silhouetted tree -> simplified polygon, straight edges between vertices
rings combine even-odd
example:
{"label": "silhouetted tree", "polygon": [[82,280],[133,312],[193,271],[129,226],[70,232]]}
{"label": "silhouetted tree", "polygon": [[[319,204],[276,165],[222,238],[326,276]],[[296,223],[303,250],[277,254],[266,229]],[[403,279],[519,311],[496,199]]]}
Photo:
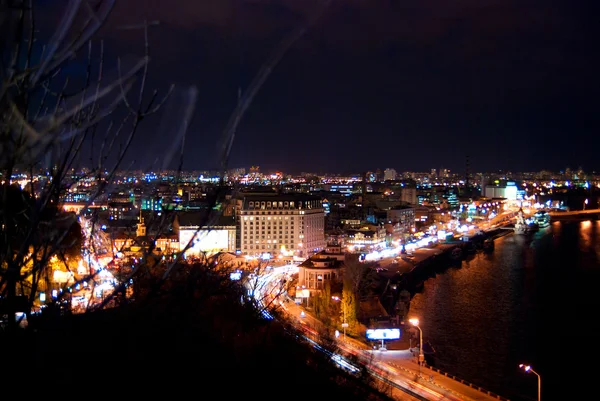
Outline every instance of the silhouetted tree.
{"label": "silhouetted tree", "polygon": [[350,278],[344,278],[344,284],[342,293],[340,317],[340,324],[348,323],[347,332],[356,333],[358,329],[358,321],[357,317],[359,304],[358,303],[357,296],[354,285]]}
{"label": "silhouetted tree", "polygon": [[[93,37],[103,25],[114,5],[112,0],[64,1],[62,18],[57,20],[53,36],[49,39],[39,36],[37,13],[48,12],[48,6],[32,0],[0,2],[1,61],[0,70],[2,85],[0,93],[0,177],[4,184],[0,199],[4,224],[0,225],[0,236],[4,239],[0,246],[0,292],[10,329],[14,330],[17,323],[14,318],[15,304],[11,299],[24,295],[28,296],[26,310],[30,311],[36,299],[40,280],[48,282],[49,261],[56,256],[67,271],[71,269],[73,260],[77,258],[83,239],[76,215],[62,212],[60,204],[62,197],[79,180],[71,173],[80,169],[82,147],[104,127],[106,132],[101,146],[97,147],[89,173],[81,175],[78,179],[95,178],[98,184],[88,201],[89,205],[113,186],[113,179],[140,124],[148,116],[157,112],[167,98],[159,99],[156,91],[146,100],[146,79],[148,71],[148,28],[153,23],[144,23],[141,27],[145,41],[146,55],[125,69],[119,59],[112,72],[105,66],[103,42],[93,42]],[[82,64],[84,79],[70,79],[66,72]],[[126,97],[134,87],[139,95],[135,101]],[[109,120],[112,115],[121,115],[120,120]],[[23,189],[17,192],[16,185],[21,185]],[[61,294],[69,294],[66,287]]]}
{"label": "silhouetted tree", "polygon": [[[358,377],[340,370],[326,353],[319,353],[311,343],[301,341],[303,335],[282,321],[263,318],[256,312],[269,306],[245,301],[246,288],[230,280],[226,270],[202,261],[197,264],[182,263],[181,256],[193,245],[193,239],[169,261],[156,256],[156,237],[167,231],[177,211],[169,208],[156,220],[155,234],[126,273],[121,274],[113,292],[86,313],[60,315],[62,300],[71,291],[69,286],[44,310],[54,312],[29,317],[30,327],[18,331],[15,313],[18,309],[15,297],[29,295],[24,309],[30,312],[38,293],[38,286],[48,281],[53,257],[63,262],[77,254],[77,248],[82,241],[88,257],[103,247],[95,243],[99,219],[93,214],[84,221],[81,215],[62,213],[60,204],[65,193],[81,179],[93,179],[98,184],[83,209],[115,188],[115,177],[141,124],[164,105],[175,122],[171,127],[172,147],[166,150],[162,168],[178,160],[176,183],[180,180],[185,139],[198,91],[192,87],[173,92],[173,85],[163,97],[146,87],[149,70],[149,31],[156,21],[119,28],[138,30],[144,45],[144,56],[128,65],[118,59],[111,75],[102,41],[95,42],[95,35],[109,16],[115,0],[75,0],[60,2],[63,12],[50,39],[38,37],[34,0],[0,1],[0,182],[0,294],[8,327],[0,336],[2,360],[11,375],[3,375],[4,383],[11,383],[12,377],[36,378],[38,385],[27,394],[34,397],[36,388],[46,395],[50,384],[56,387],[65,383],[68,391],[94,389],[87,376],[70,380],[70,374],[79,374],[85,365],[102,374],[102,379],[129,380],[119,394],[178,397],[178,390],[196,391],[199,384],[221,391],[228,398],[240,398],[267,374],[272,383],[285,383],[286,388],[299,388],[308,381],[323,397],[347,400],[388,400]],[[223,180],[237,126],[258,90],[292,44],[301,37],[315,18],[311,18],[289,34],[265,64],[240,100],[223,133],[221,161],[222,180],[209,205],[203,226],[215,226],[228,191]],[[83,145],[94,143],[90,169],[75,179],[71,173],[80,170]],[[66,73],[74,62],[84,65],[84,79],[71,83]],[[134,301],[112,307],[132,281],[136,284]],[[93,272],[78,281],[92,283],[96,277]],[[287,399],[305,399],[304,392],[296,392]],[[281,281],[275,291],[283,292],[289,283]],[[144,380],[140,383],[126,379],[131,375]],[[284,367],[293,365],[294,375]]]}

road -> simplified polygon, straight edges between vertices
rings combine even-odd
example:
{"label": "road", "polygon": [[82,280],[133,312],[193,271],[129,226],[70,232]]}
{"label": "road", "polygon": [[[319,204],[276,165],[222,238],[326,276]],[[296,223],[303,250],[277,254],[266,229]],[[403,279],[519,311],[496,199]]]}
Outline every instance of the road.
{"label": "road", "polygon": [[384,350],[386,351],[374,350],[368,352],[372,355],[373,360],[394,369],[396,374],[414,382],[421,384],[437,392],[445,395],[450,399],[473,400],[499,400],[500,398],[488,393],[485,389],[481,389],[466,382],[461,382],[460,379],[455,379],[441,372],[423,365],[420,370],[421,374],[419,378],[419,366],[417,362],[416,354],[408,350]]}
{"label": "road", "polygon": [[[338,346],[344,353],[358,356],[363,363],[368,366],[375,375],[386,382],[391,382],[395,384],[393,388],[397,390],[395,399],[403,400],[407,396],[422,400],[475,400],[479,401],[498,400],[503,399],[484,390],[469,384],[444,373],[422,365],[419,375],[419,366],[416,360],[416,356],[409,350],[389,350],[371,349],[364,343],[347,337],[345,341],[341,335],[338,339]],[[319,331],[323,329],[323,325],[300,306],[289,302],[285,308],[287,315],[307,328],[303,331],[312,334],[311,338],[317,340]],[[304,312],[303,317],[300,312]]]}
{"label": "road", "polygon": [[[441,372],[425,366],[420,368],[411,350],[389,350],[371,349],[366,343],[341,335],[337,339],[339,352],[331,356],[339,364],[341,368],[358,371],[357,362],[367,367],[371,373],[381,381],[395,399],[401,401],[424,400],[479,401],[506,400],[500,397]],[[297,266],[289,265],[267,269],[259,277],[255,288],[256,298],[263,300],[263,305],[270,304],[281,308],[289,321],[293,323],[305,333],[305,338],[320,349],[319,333],[324,331],[326,327],[301,306],[291,302],[280,290],[281,281],[297,270]],[[412,262],[401,260],[395,263],[391,261],[395,258],[385,258],[379,261],[380,266],[390,266],[386,273],[393,274],[412,268]],[[422,248],[412,251],[416,262],[443,251],[444,245],[440,244],[430,248]],[[272,295],[278,295],[273,301]],[[322,348],[322,352],[331,352]],[[348,358],[352,354],[356,358]]]}
{"label": "road", "polygon": [[[341,335],[337,340],[341,356],[351,354],[358,357],[359,361],[370,369],[373,374],[382,381],[390,385],[394,398],[398,400],[450,400],[477,401],[500,400],[501,398],[488,393],[484,390],[459,381],[443,373],[424,366],[421,367],[421,374],[419,374],[419,366],[413,353],[409,350],[390,350],[370,349],[366,344],[347,337],[345,341]],[[285,304],[285,311],[292,320],[300,323],[303,330],[311,340],[318,342],[318,333],[323,329],[323,325],[300,306],[292,303]],[[355,363],[351,358],[348,363]]]}

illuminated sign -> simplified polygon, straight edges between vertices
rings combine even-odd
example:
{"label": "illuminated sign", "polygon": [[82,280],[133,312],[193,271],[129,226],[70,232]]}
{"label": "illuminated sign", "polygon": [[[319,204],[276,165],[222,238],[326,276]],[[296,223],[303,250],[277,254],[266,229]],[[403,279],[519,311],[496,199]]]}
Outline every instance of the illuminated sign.
{"label": "illuminated sign", "polygon": [[400,329],[396,328],[390,329],[368,329],[366,332],[366,336],[368,340],[395,340],[400,339]]}

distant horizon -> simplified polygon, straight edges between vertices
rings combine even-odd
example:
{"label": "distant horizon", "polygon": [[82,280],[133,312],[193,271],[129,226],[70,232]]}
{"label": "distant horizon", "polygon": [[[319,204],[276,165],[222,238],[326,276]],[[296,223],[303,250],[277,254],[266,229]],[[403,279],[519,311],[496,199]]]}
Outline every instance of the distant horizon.
{"label": "distant horizon", "polygon": [[[289,172],[283,169],[259,169],[258,173],[267,175],[272,174],[281,173],[285,176],[304,176],[308,175],[321,176],[354,176],[361,177],[366,173],[375,173],[379,170],[382,175],[387,168],[395,170],[397,175],[408,174],[431,174],[431,169],[421,170],[399,170],[392,167],[373,169],[362,172],[310,171],[297,171]],[[515,170],[509,170],[481,171],[471,170],[469,174],[474,175],[482,174],[486,175],[505,174],[538,174],[542,173],[557,174],[565,174],[570,167],[558,170],[552,170],[548,169],[521,171]],[[144,174],[155,173],[157,174],[175,172],[180,171],[177,169],[149,169],[137,168],[123,169],[121,168],[116,170],[117,173],[140,173]],[[218,175],[219,169],[183,169],[179,170],[183,173],[192,173]],[[246,175],[253,166],[247,167],[231,167],[226,169],[226,171],[240,170],[244,169]],[[461,176],[465,175],[465,170],[457,171],[447,169],[451,176]],[[74,172],[81,172],[84,170],[92,171],[94,169],[83,165],[84,167],[74,168]],[[593,175],[600,174],[600,171],[588,171],[581,169],[584,174],[589,175]],[[15,169],[15,174],[29,173],[29,169]],[[572,174],[578,173],[580,169],[576,169],[570,168]],[[38,172],[46,171],[47,169],[39,167]],[[437,174],[440,175],[440,170],[437,170]],[[110,171],[110,169],[105,169],[105,171]]]}

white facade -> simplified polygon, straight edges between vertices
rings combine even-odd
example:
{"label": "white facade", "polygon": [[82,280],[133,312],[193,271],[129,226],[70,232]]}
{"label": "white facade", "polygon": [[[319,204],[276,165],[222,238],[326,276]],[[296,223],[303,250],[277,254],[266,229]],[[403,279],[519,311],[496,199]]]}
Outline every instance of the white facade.
{"label": "white facade", "polygon": [[485,196],[489,198],[504,198],[508,200],[513,200],[513,201],[517,199],[517,193],[518,189],[516,185],[512,182],[508,182],[505,186],[485,186]]}
{"label": "white facade", "polygon": [[185,252],[186,257],[196,257],[204,253],[231,252],[235,252],[235,227],[222,227],[200,228],[196,226],[179,227],[179,239],[180,251],[183,251],[188,245],[190,245]]}
{"label": "white facade", "polygon": [[238,231],[238,248],[242,253],[253,256],[269,253],[273,256],[284,255],[293,255],[306,257],[325,248],[324,224],[325,220],[325,215],[321,197],[299,194],[275,194],[255,195],[244,195],[238,202],[237,211]]}

